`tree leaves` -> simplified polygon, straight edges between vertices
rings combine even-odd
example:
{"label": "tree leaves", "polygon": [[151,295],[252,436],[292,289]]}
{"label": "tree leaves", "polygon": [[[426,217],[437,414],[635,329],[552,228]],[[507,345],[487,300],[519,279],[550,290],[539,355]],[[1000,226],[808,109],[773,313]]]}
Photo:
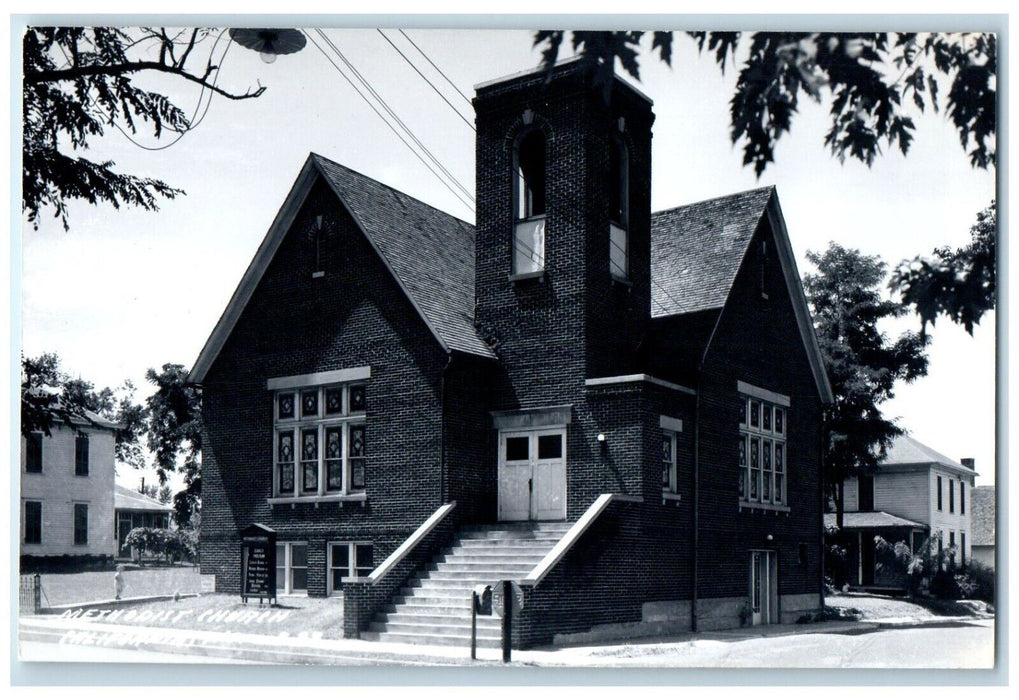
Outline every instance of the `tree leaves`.
{"label": "tree leaves", "polygon": [[[185,63],[194,45],[210,35],[208,29],[190,29],[171,37],[162,29],[142,28],[133,32],[111,27],[31,27],[23,36],[23,210],[34,229],[39,227],[41,212],[50,209],[68,230],[67,201],[79,199],[95,204],[130,205],[156,211],[158,198],[172,199],[185,193],[159,180],[117,172],[113,162],[95,162],[66,152],[88,150],[90,138],[103,136],[109,126],[134,135],[142,124],[146,124],[158,140],[166,130],[182,134],[192,127],[188,116],[167,96],[136,87],[131,79],[142,70],[169,73],[230,99],[246,99],[259,96],[264,88],[236,95],[217,86],[210,78],[219,68],[209,60],[202,74],[192,72]],[[161,46],[160,61],[151,61],[146,51],[154,45]],[[188,47],[178,59],[175,48]]]}
{"label": "tree leaves", "polygon": [[[939,81],[948,82],[947,113],[974,168],[993,168],[996,156],[996,37],[992,34],[968,33],[752,33],[687,31],[700,52],[710,52],[723,74],[729,62],[745,55],[730,104],[731,141],[743,147],[743,162],[760,176],[773,161],[776,144],[791,128],[801,92],[817,102],[830,97],[830,125],[823,142],[842,163],[848,157],[871,166],[886,145],[907,155],[915,137],[916,125],[906,106],[922,114],[929,104],[935,113],[941,110]],[[584,32],[573,32],[573,48],[599,65],[596,79],[607,95],[616,58],[627,73],[639,80],[639,51],[644,32]],[[554,64],[566,32],[536,32],[534,45],[544,45],[542,61],[547,70]],[[667,32],[654,32],[650,53],[659,50],[659,58],[671,66],[672,47]]]}
{"label": "tree leaves", "polygon": [[963,326],[970,335],[984,313],[995,308],[996,302],[996,207],[993,201],[989,207],[978,213],[976,222],[971,228],[971,243],[952,252],[949,248],[936,248],[931,258],[916,257],[911,261],[903,261],[893,272],[889,286],[901,296],[903,304],[913,306],[921,319],[921,335],[925,334],[927,324],[934,326],[938,316],[944,315],[954,322]]}

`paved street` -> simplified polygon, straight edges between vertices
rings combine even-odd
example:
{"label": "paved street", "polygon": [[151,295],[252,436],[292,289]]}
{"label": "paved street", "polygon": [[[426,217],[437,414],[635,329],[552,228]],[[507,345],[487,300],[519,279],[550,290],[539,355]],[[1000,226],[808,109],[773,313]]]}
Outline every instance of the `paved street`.
{"label": "paved street", "polygon": [[[993,620],[966,620],[904,627],[880,628],[862,622],[835,626],[788,626],[770,629],[767,636],[744,630],[626,644],[513,651],[513,665],[535,667],[820,669],[855,668],[884,669],[990,669],[993,665]],[[21,659],[40,661],[90,661],[95,660],[164,663],[169,661],[234,663],[241,662],[359,666],[391,665],[412,666],[500,666],[498,650],[480,649],[480,661],[470,662],[467,649],[389,644],[351,640],[312,640],[284,639],[254,635],[227,635],[134,628],[129,640],[121,627],[98,625],[79,625],[71,632],[22,627]]]}

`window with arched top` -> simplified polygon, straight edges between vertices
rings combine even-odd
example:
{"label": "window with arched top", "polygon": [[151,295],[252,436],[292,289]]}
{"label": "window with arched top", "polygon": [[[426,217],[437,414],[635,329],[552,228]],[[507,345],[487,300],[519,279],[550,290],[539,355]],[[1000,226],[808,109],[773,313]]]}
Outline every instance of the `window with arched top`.
{"label": "window with arched top", "polygon": [[608,187],[609,191],[610,217],[610,271],[613,276],[624,279],[628,278],[629,267],[628,206],[628,152],[622,138],[613,138],[610,150],[610,170]]}
{"label": "window with arched top", "polygon": [[544,269],[545,246],[546,182],[546,147],[544,135],[539,129],[530,129],[517,140],[514,150],[514,176],[515,222],[513,240],[513,274],[540,272]]}

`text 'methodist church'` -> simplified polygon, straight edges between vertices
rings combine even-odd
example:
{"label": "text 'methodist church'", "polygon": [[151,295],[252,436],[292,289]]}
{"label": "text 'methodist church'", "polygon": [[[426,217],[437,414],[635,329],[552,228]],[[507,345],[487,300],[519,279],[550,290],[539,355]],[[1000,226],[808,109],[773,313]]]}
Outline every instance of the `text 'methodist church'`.
{"label": "text 'methodist church'", "polygon": [[[608,97],[585,60],[574,60],[478,85],[476,89],[476,225],[471,225],[314,153],[310,155],[190,374],[204,395],[202,567],[221,592],[240,593],[240,531],[257,522],[275,531],[279,595],[342,596],[346,637],[459,644],[468,635],[470,591],[479,583],[513,580],[520,605],[512,626],[513,646],[796,621],[822,604],[821,410],[831,397],[775,189],[760,188],[659,212],[650,211],[652,101],[616,77]],[[499,631],[484,620],[478,634],[483,644]]]}

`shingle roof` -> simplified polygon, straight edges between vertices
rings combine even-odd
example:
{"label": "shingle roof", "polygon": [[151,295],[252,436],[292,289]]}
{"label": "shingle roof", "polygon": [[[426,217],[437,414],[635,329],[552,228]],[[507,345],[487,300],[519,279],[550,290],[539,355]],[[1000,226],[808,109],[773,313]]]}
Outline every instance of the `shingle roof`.
{"label": "shingle roof", "polygon": [[895,438],[887,451],[887,456],[880,464],[888,466],[896,465],[925,464],[935,463],[971,474],[976,474],[973,470],[921,443],[908,435],[902,435]]}
{"label": "shingle roof", "polygon": [[495,357],[493,351],[477,335],[473,322],[474,294],[474,226],[385,185],[316,154],[311,154],[326,179],[380,252],[436,334],[452,349],[487,357]]}
{"label": "shingle roof", "polygon": [[123,486],[119,484],[115,484],[114,503],[115,509],[126,510],[134,510],[168,512],[173,510],[172,506],[168,504],[164,504],[143,494]]}
{"label": "shingle roof", "polygon": [[652,214],[651,235],[652,316],[657,317],[720,308],[724,305],[749,243],[774,191],[774,187],[765,187],[703,201]]}
{"label": "shingle roof", "polygon": [[[924,524],[909,520],[884,512],[877,511],[875,512],[843,512],[843,519],[844,529],[904,527],[926,528]],[[836,522],[836,513],[825,513],[824,518],[825,527],[835,526]]]}
{"label": "shingle roof", "polygon": [[971,490],[970,503],[972,539],[970,543],[974,546],[993,546],[995,542],[995,486],[979,486]]}

